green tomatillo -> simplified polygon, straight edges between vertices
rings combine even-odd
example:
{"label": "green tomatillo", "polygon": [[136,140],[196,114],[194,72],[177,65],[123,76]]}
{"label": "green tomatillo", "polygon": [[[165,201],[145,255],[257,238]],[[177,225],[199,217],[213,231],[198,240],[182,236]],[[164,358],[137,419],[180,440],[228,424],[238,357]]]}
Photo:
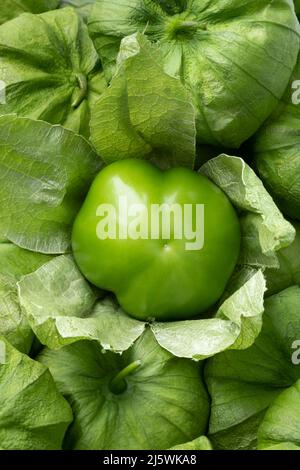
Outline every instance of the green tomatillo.
{"label": "green tomatillo", "polygon": [[165,449],[194,439],[206,432],[209,413],[209,399],[202,378],[202,363],[176,357],[159,345],[148,327],[143,335],[127,350],[122,355],[108,351],[104,355],[102,348],[97,341],[80,341],[57,350],[45,348],[36,359],[48,367],[60,391],[71,404],[74,418],[66,433],[63,446],[65,450],[120,450]]}
{"label": "green tomatillo", "polygon": [[184,168],[175,168],[163,171],[148,162],[140,160],[123,160],[114,163],[103,169],[96,178],[74,223],[72,241],[75,259],[82,272],[89,281],[99,287],[113,292],[124,310],[130,315],[142,320],[173,320],[188,319],[204,312],[220,298],[237,262],[240,245],[240,228],[238,218],[227,196],[205,176]]}

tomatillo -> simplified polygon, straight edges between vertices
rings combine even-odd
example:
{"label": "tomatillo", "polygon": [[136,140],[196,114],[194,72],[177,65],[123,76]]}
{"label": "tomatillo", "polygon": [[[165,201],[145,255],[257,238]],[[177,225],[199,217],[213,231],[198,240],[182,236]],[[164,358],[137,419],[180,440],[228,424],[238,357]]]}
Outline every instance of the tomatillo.
{"label": "tomatillo", "polygon": [[143,160],[122,160],[105,167],[97,176],[74,223],[72,238],[74,257],[81,271],[90,282],[103,289],[113,292],[124,310],[130,315],[141,320],[173,320],[188,319],[204,312],[220,298],[237,262],[240,245],[240,229],[238,217],[227,196],[205,176],[184,168],[174,168],[164,171]]}

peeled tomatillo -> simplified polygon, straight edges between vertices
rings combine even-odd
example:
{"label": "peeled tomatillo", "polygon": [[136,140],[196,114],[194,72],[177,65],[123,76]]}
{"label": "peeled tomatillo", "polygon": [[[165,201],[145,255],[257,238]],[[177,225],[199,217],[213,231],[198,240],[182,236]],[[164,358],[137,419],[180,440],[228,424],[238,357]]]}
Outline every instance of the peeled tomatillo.
{"label": "peeled tomatillo", "polygon": [[184,168],[175,168],[163,171],[148,162],[140,160],[122,160],[105,167],[95,179],[74,224],[72,238],[74,257],[84,276],[96,286],[114,293],[125,312],[140,320],[156,319],[160,321],[188,319],[204,312],[220,298],[233,271],[238,258],[240,245],[240,229],[238,217],[227,196],[205,176]]}

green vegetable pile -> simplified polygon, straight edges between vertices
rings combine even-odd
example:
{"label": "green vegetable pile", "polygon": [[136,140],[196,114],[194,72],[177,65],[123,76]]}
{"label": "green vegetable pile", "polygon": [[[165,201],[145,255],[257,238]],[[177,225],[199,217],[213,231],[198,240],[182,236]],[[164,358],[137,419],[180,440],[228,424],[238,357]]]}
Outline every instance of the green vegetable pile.
{"label": "green vegetable pile", "polygon": [[[300,46],[299,1],[285,0],[1,0],[0,11],[0,450],[123,450],[300,449]],[[169,216],[169,231],[163,222]]]}

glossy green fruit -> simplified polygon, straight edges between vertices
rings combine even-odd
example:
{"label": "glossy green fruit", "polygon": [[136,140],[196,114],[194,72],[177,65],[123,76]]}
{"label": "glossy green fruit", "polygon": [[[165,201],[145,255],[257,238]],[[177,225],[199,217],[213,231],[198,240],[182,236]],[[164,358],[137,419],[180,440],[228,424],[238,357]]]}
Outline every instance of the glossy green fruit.
{"label": "glossy green fruit", "polygon": [[[227,196],[206,177],[184,168],[175,168],[163,171],[143,160],[123,160],[106,167],[97,176],[74,223],[72,241],[74,256],[79,267],[87,279],[97,286],[115,293],[123,309],[129,314],[139,319],[176,320],[190,318],[204,312],[220,298],[237,262],[240,245],[240,228],[237,216]],[[155,215],[158,207],[162,208],[162,214],[158,219]]]}

